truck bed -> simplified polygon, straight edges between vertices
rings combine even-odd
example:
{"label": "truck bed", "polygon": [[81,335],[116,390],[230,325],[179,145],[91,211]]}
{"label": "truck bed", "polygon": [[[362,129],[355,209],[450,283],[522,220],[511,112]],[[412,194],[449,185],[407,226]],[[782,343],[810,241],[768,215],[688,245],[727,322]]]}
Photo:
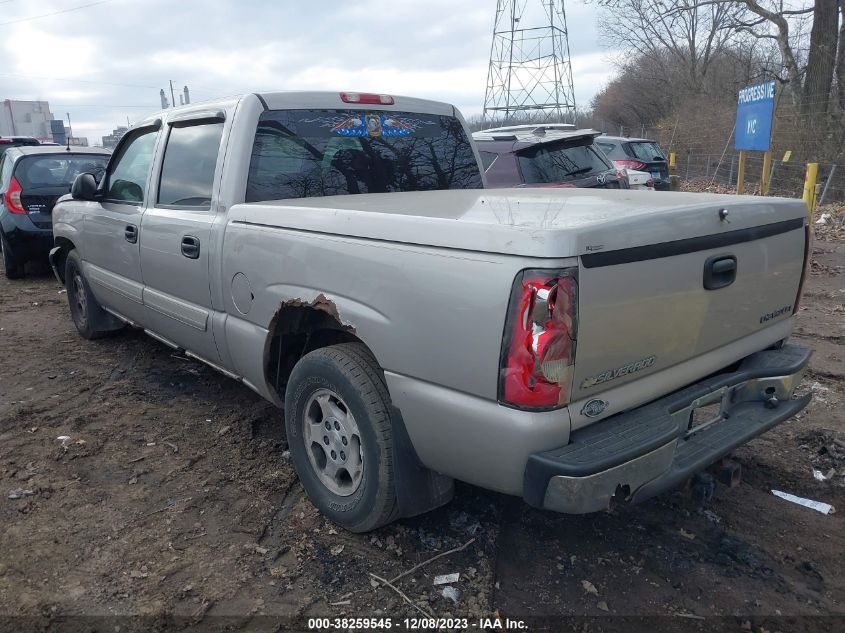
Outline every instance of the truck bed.
{"label": "truck bed", "polygon": [[[256,223],[302,230],[446,248],[545,258],[559,258],[611,251],[724,233],[806,217],[806,208],[801,200],[725,195],[666,192],[655,196],[653,192],[632,190],[520,189],[440,191],[334,196],[234,205],[229,212],[229,221]],[[726,221],[719,220],[718,211],[723,208],[730,210]]]}

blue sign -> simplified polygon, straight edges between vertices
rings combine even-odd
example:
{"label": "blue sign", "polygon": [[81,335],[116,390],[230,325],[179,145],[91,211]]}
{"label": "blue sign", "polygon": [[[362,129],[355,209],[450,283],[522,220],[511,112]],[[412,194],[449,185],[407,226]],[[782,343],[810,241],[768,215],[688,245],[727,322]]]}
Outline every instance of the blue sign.
{"label": "blue sign", "polygon": [[735,149],[740,150],[747,150],[768,151],[770,147],[775,91],[775,82],[771,81],[744,87],[739,92],[735,129]]}

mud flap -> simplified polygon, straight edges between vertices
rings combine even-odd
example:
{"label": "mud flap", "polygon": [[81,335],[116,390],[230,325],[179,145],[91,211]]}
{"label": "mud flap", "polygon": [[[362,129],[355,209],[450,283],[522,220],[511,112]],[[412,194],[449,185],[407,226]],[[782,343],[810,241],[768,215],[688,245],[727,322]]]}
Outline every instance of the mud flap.
{"label": "mud flap", "polygon": [[393,426],[393,457],[394,477],[400,517],[406,518],[422,514],[448,503],[454,495],[454,479],[429,470],[420,462],[406,429],[400,410],[391,404],[391,418]]}

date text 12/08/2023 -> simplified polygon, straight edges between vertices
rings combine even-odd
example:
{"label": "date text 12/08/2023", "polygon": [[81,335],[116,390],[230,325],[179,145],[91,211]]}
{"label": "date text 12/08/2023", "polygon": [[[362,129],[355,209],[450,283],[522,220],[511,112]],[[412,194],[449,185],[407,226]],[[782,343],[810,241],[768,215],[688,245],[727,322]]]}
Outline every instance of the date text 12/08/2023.
{"label": "date text 12/08/2023", "polygon": [[421,630],[440,629],[468,631],[475,630],[527,630],[527,625],[523,620],[506,618],[479,618],[475,619],[465,618],[404,618],[400,619],[387,617],[367,618],[344,617],[340,618],[308,618],[308,630],[341,630],[345,631],[354,630]]}

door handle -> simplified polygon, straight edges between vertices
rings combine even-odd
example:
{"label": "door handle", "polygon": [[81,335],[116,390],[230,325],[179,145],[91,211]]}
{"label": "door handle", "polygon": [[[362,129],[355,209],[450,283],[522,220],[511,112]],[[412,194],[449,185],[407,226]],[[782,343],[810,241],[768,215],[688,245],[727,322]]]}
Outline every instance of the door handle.
{"label": "door handle", "polygon": [[200,240],[196,237],[187,235],[182,237],[181,244],[181,251],[184,256],[191,259],[198,259],[200,254]]}
{"label": "door handle", "polygon": [[138,235],[138,231],[137,226],[129,224],[125,228],[124,235],[127,242],[132,243],[137,243]]}
{"label": "door handle", "polygon": [[737,260],[735,256],[731,255],[719,255],[708,258],[705,263],[703,283],[705,289],[712,290],[723,288],[729,286],[735,281],[737,270]]}

